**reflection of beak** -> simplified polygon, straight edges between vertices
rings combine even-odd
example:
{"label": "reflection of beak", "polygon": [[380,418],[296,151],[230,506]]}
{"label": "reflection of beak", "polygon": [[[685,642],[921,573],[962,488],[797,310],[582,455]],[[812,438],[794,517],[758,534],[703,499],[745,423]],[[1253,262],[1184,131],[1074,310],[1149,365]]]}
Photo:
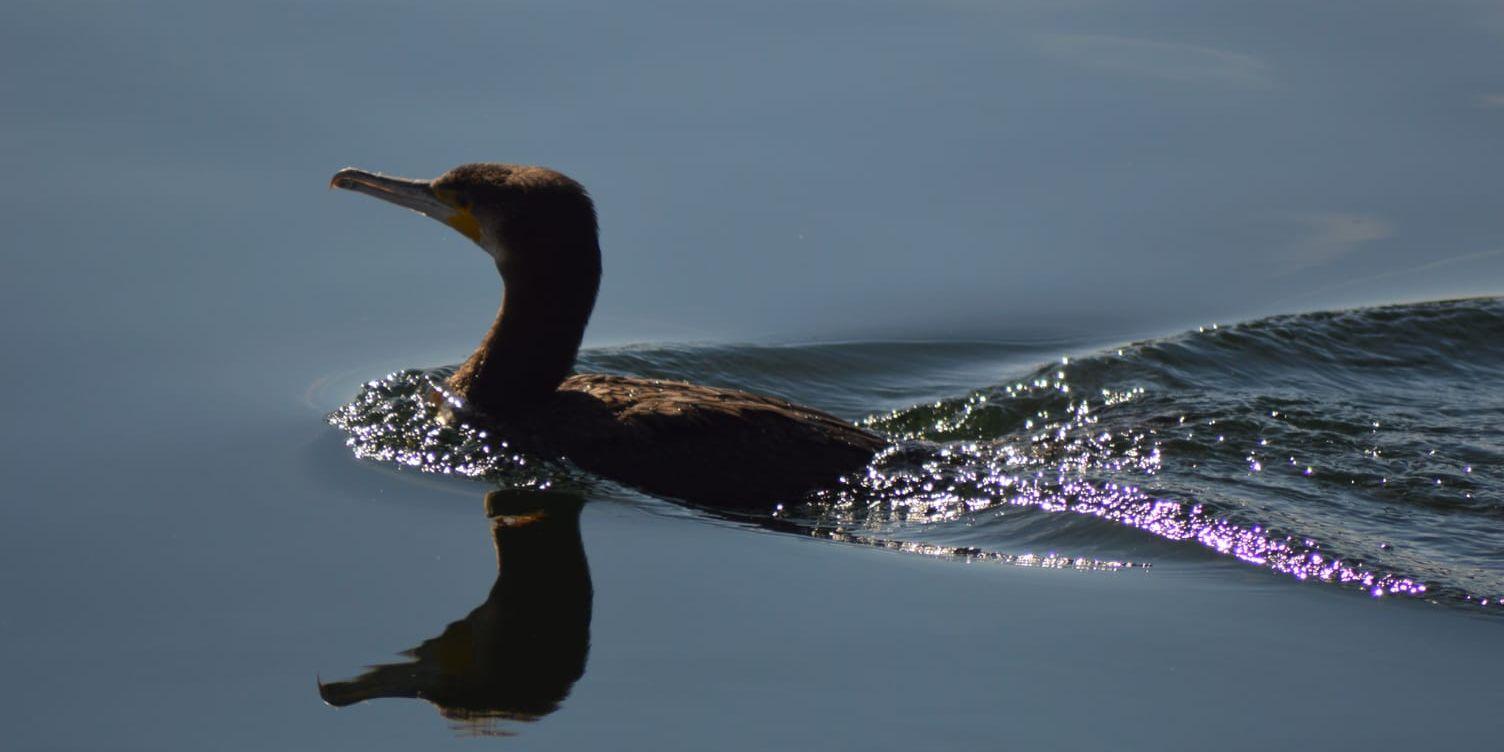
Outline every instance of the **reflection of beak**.
{"label": "reflection of beak", "polygon": [[407,208],[445,223],[475,241],[480,242],[479,226],[473,215],[466,209],[455,206],[434,190],[430,181],[391,177],[354,168],[345,168],[336,173],[330,181],[330,186],[365,194]]}
{"label": "reflection of beak", "polygon": [[340,682],[324,683],[318,678],[317,684],[320,697],[327,704],[333,707],[344,707],[382,695],[374,694],[368,690],[364,691],[353,682]]}

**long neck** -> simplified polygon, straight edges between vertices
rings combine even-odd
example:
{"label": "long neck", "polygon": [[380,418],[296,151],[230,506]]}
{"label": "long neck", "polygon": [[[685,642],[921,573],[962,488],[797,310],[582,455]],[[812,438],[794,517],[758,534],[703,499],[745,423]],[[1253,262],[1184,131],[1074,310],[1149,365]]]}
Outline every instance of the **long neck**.
{"label": "long neck", "polygon": [[570,373],[598,292],[599,268],[564,274],[522,276],[502,274],[506,280],[503,300],[495,320],[479,347],[449,380],[449,386],[482,411],[495,414],[527,409],[547,399]]}

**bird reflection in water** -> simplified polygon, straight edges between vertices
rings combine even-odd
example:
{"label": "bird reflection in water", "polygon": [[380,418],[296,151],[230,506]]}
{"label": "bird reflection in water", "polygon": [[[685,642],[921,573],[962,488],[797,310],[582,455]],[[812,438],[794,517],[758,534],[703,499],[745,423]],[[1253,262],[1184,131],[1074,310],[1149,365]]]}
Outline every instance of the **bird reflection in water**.
{"label": "bird reflection in water", "polygon": [[491,521],[499,575],[484,603],[435,637],[404,653],[413,661],[373,666],[353,680],[318,684],[321,697],[332,706],[342,707],[374,698],[402,697],[423,699],[435,705],[443,716],[462,723],[466,730],[479,734],[505,734],[497,721],[532,721],[555,711],[584,672],[588,652],[593,590],[579,529],[582,499],[573,494],[492,490],[485,498],[486,512]]}

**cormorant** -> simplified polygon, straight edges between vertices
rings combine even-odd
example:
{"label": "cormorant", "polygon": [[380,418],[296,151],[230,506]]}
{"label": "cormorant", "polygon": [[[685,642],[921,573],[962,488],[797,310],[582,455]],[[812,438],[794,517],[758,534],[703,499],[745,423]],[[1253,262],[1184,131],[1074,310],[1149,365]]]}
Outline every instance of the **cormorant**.
{"label": "cormorant", "polygon": [[883,439],[824,412],[766,396],[675,381],[571,372],[597,294],[601,273],[598,227],[593,203],[581,184],[557,171],[535,166],[478,163],[459,166],[432,180],[411,180],[346,167],[331,178],[331,186],[370,195],[439,220],[474,241],[493,259],[505,285],[498,316],[477,349],[448,380],[449,390],[496,423],[507,438],[532,450],[560,454],[587,471],[655,493],[713,507],[754,508],[797,499],[863,467],[884,444]]}

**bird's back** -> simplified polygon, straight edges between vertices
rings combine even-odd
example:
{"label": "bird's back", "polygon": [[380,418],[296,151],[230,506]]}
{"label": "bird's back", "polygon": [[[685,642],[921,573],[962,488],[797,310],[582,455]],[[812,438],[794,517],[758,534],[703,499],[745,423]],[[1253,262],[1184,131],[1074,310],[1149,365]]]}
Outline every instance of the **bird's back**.
{"label": "bird's back", "polygon": [[525,418],[527,433],[549,450],[563,455],[585,470],[655,493],[713,507],[757,508],[795,499],[837,483],[840,477],[861,470],[885,443],[882,438],[826,413],[778,399],[739,391],[671,381],[582,373],[566,379],[550,401]]}

